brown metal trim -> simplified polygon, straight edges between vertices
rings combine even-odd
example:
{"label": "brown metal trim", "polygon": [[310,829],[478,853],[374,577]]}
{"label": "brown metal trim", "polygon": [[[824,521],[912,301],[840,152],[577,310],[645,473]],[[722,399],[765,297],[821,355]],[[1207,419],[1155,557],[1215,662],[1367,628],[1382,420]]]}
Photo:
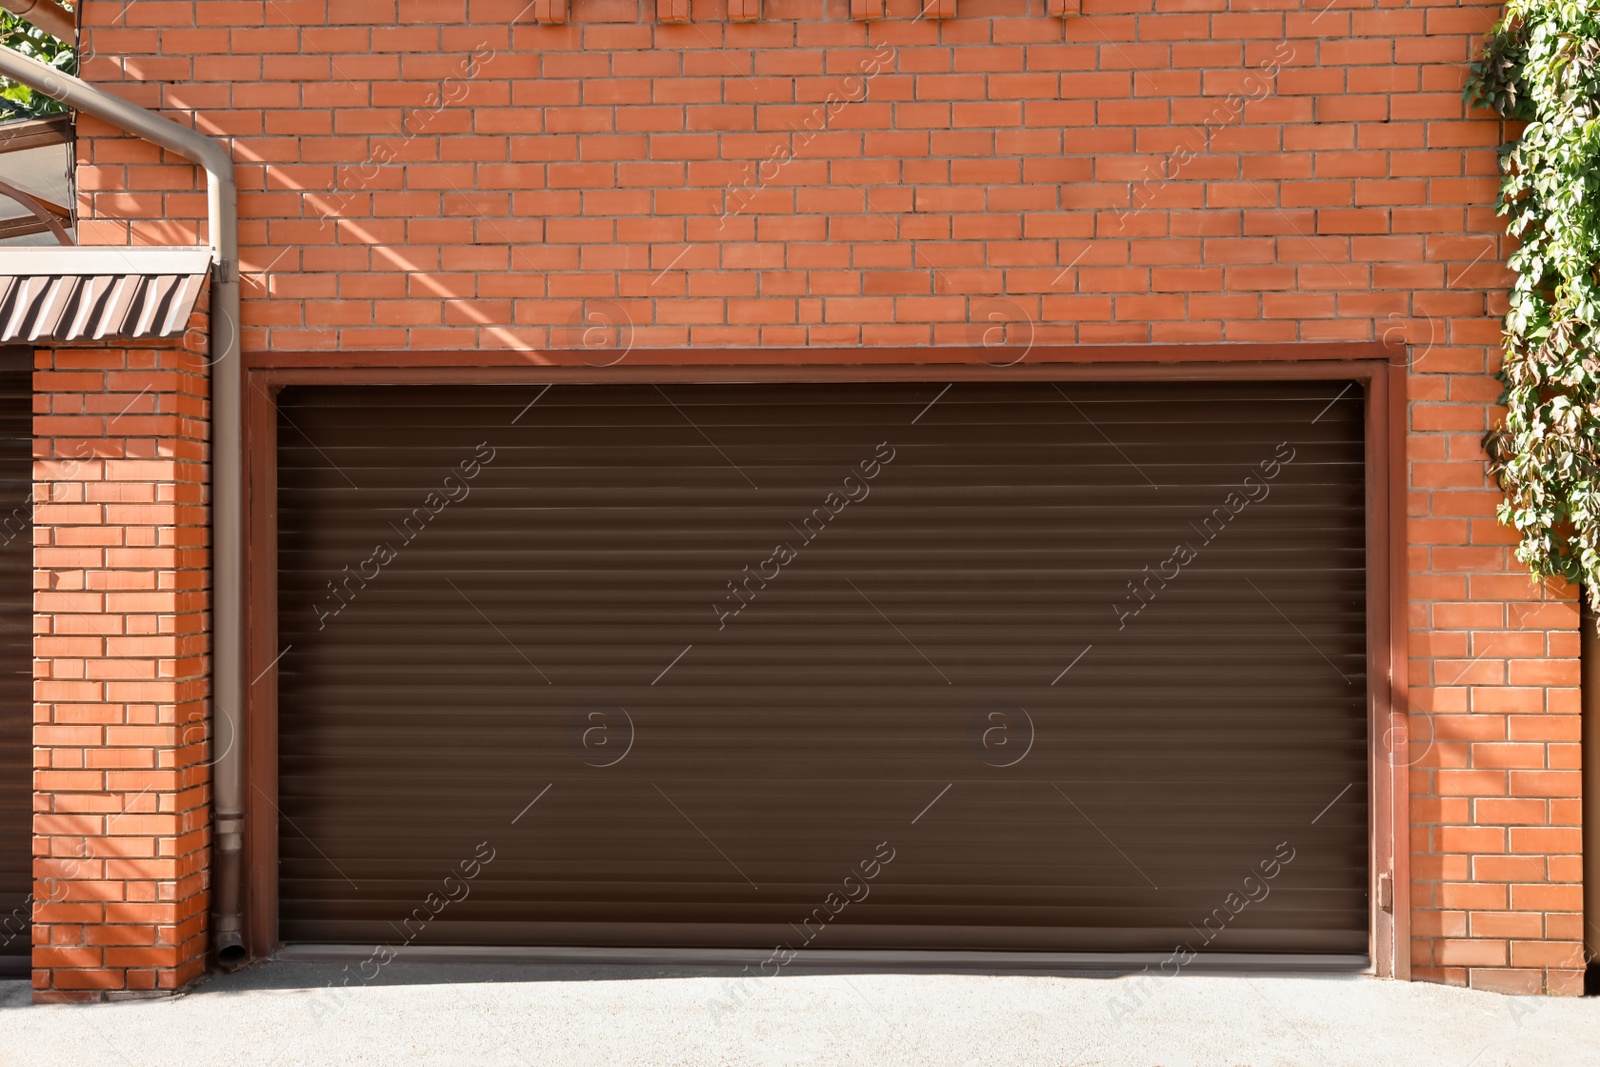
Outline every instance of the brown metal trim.
{"label": "brown metal trim", "polygon": [[[600,359],[590,350],[555,349],[540,351],[397,351],[247,352],[244,365],[252,369],[351,370],[400,368],[430,372],[477,368],[587,372],[590,377],[522,380],[603,381],[653,380],[678,381],[677,373],[686,368],[720,368],[733,374],[753,374],[772,367],[786,370],[790,379],[811,381],[811,371],[848,366],[873,372],[882,380],[947,380],[948,375],[929,372],[934,366],[973,375],[972,381],[991,375],[1026,376],[1044,364],[1130,365],[1252,362],[1295,363],[1314,361],[1390,359],[1405,350],[1383,342],[1345,342],[1284,345],[1222,344],[1126,346],[1041,346],[1015,349],[974,347],[715,349],[631,349],[616,357]],[[881,377],[899,370],[911,371],[905,379]],[[786,380],[781,377],[749,380]]]}
{"label": "brown metal trim", "polygon": [[[1409,639],[1407,494],[1409,483],[1407,462],[1409,349],[1400,362],[1387,361],[1387,424],[1386,457],[1387,498],[1387,522],[1380,529],[1387,544],[1385,603],[1389,606],[1388,718],[1398,723],[1409,724]],[[1386,807],[1374,809],[1376,818],[1386,817],[1391,830],[1387,836],[1387,857],[1380,851],[1375,857],[1375,867],[1386,859],[1393,874],[1393,911],[1390,919],[1392,952],[1390,969],[1385,976],[1406,981],[1411,979],[1411,931],[1410,768],[1413,758],[1408,744],[1406,758],[1391,760]]]}
{"label": "brown metal trim", "polygon": [[1382,977],[1409,977],[1408,865],[1409,829],[1407,824],[1408,748],[1402,688],[1407,616],[1403,599],[1395,596],[1403,590],[1404,542],[1404,366],[1388,362],[1368,382],[1368,414],[1369,672],[1372,701],[1369,738],[1371,752],[1370,801],[1372,816],[1372,955],[1375,973]]}
{"label": "brown metal trim", "polygon": [[1384,418],[1386,383],[1384,375],[1375,375],[1365,383],[1367,481],[1365,495],[1367,518],[1368,713],[1369,811],[1371,815],[1371,861],[1368,872],[1371,922],[1369,955],[1375,972],[1383,977],[1391,960],[1391,932],[1388,913],[1383,910],[1380,886],[1390,871],[1386,856],[1392,852],[1389,821],[1384,817],[1390,798],[1388,780],[1384,772],[1384,750],[1391,737],[1385,732],[1387,720],[1381,695],[1388,678],[1389,626],[1384,595],[1385,569],[1372,564],[1388,558],[1383,546],[1387,521],[1386,465],[1381,463],[1387,436],[1387,422]]}
{"label": "brown metal trim", "polygon": [[275,414],[270,396],[285,384],[530,383],[558,382],[879,381],[1096,380],[1187,380],[1353,378],[1368,390],[1369,509],[1372,652],[1370,734],[1374,748],[1371,871],[1393,873],[1393,916],[1384,914],[1372,893],[1372,970],[1381,977],[1409,978],[1409,775],[1404,759],[1392,760],[1387,774],[1379,763],[1385,730],[1406,707],[1405,497],[1406,349],[1376,342],[1332,345],[1280,346],[1227,345],[1034,349],[1024,364],[996,365],[992,349],[905,349],[661,351],[629,353],[629,364],[602,368],[573,362],[536,364],[520,353],[257,353],[246,355],[246,567],[250,609],[246,614],[247,677],[258,679],[246,694],[246,935],[251,958],[265,958],[277,948],[276,814],[262,799],[277,800],[276,705],[277,682]]}
{"label": "brown metal trim", "polygon": [[[898,973],[913,971],[945,973],[958,972],[1003,975],[1096,973],[1103,977],[1157,969],[1171,958],[1169,953],[1093,953],[938,950],[836,950],[809,948],[798,952],[786,966],[792,972],[819,967]],[[579,964],[595,965],[705,967],[756,967],[770,955],[770,949],[676,949],[587,947],[459,946],[408,945],[406,958],[434,963]],[[1191,974],[1265,973],[1284,974],[1370,973],[1366,956],[1330,954],[1211,953],[1198,954],[1183,970]],[[373,945],[355,944],[289,944],[272,955],[273,962],[354,963],[372,958]]]}
{"label": "brown metal trim", "polygon": [[73,142],[72,114],[63,114],[44,118],[0,123],[0,154],[60,144],[67,144]]}
{"label": "brown metal trim", "polygon": [[92,249],[79,247],[17,248],[15,265],[33,273],[0,274],[0,337],[9,340],[48,342],[175,337],[185,329],[205,279],[205,273],[127,273],[125,269],[139,264],[115,265],[110,273],[98,273],[87,260],[81,273],[57,257],[64,253],[109,259]]}
{"label": "brown metal trim", "polygon": [[[8,182],[0,181],[0,194],[11,199],[29,212],[40,226],[55,235],[59,244],[65,246],[72,246],[76,243],[63,225],[63,221],[70,225],[71,221],[70,212],[64,207],[30,194]],[[9,219],[5,222],[13,227],[19,220]]]}
{"label": "brown metal trim", "polygon": [[30,214],[7,219],[0,220],[0,241],[31,235],[51,232],[52,226]]}
{"label": "brown metal trim", "polygon": [[670,367],[557,368],[553,367],[493,368],[445,365],[426,368],[251,368],[250,372],[271,385],[498,384],[710,383],[714,382],[807,383],[870,381],[897,382],[942,382],[1020,380],[1047,381],[1139,380],[1162,381],[1244,379],[1272,380],[1350,377],[1366,383],[1373,378],[1381,353],[1368,359],[1154,363],[1065,363],[997,368],[986,365],[882,365],[732,366],[709,364],[686,364]]}
{"label": "brown metal trim", "polygon": [[243,453],[245,543],[243,557],[246,604],[244,641],[247,677],[256,680],[246,689],[242,742],[244,746],[243,934],[249,959],[267,957],[277,945],[277,791],[277,671],[268,667],[275,663],[277,631],[276,424],[274,389],[247,371],[244,384]]}

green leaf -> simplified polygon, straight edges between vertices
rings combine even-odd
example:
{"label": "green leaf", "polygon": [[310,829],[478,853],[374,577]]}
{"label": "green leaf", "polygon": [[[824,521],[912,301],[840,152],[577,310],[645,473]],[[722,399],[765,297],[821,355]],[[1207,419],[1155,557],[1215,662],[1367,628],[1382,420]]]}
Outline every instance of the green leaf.
{"label": "green leaf", "polygon": [[1557,576],[1584,583],[1600,607],[1600,322],[1600,9],[1600,0],[1510,0],[1469,72],[1463,92],[1469,104],[1527,123],[1518,139],[1500,148],[1501,189],[1497,212],[1506,219],[1506,232],[1520,242],[1507,261],[1515,275],[1504,323],[1505,355],[1500,371],[1506,415],[1483,440],[1493,476],[1505,495],[1496,516],[1520,534],[1516,556],[1538,576]]}

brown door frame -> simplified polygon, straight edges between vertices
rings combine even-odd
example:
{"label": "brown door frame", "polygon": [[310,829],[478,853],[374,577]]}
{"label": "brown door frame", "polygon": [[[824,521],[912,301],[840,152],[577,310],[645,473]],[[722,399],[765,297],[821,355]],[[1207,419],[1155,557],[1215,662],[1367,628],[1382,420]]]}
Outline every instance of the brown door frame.
{"label": "brown door frame", "polygon": [[1354,379],[1365,392],[1367,521],[1370,969],[1380,977],[1410,979],[1409,761],[1406,757],[1407,657],[1405,454],[1407,348],[1364,341],[1333,344],[1033,347],[1028,349],[944,348],[632,350],[614,358],[611,352],[272,352],[246,355],[244,412],[246,621],[244,638],[247,687],[245,706],[244,935],[251,958],[269,957],[278,947],[277,693],[278,629],[276,593],[277,495],[275,395],[285,385],[653,383],[711,382],[1209,380]]}

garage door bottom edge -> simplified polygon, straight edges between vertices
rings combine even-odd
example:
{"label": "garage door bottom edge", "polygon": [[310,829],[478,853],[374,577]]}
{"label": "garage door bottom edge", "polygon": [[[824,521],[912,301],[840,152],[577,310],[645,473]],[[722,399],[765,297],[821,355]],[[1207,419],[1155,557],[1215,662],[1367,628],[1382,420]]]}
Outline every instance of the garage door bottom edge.
{"label": "garage door bottom edge", "polygon": [[[1076,970],[1135,971],[1173,965],[1171,953],[1100,953],[872,950],[812,950],[799,953],[785,965],[787,969],[950,970],[1043,971]],[[422,962],[546,964],[553,963],[702,966],[755,966],[771,957],[771,949],[726,949],[491,946],[411,946],[396,957]],[[1201,953],[1181,969],[1192,972],[1303,972],[1357,974],[1371,971],[1371,960],[1367,955],[1325,954]],[[371,958],[371,945],[300,944],[281,947],[270,959],[283,962],[345,962]]]}

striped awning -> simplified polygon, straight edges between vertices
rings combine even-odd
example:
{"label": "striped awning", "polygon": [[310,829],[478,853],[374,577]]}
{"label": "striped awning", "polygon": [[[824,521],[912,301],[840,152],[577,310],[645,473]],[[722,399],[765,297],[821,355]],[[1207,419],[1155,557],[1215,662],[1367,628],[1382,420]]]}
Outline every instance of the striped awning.
{"label": "striped awning", "polygon": [[204,247],[79,247],[0,247],[0,342],[54,342],[167,338],[183,334],[210,267],[210,250]]}

